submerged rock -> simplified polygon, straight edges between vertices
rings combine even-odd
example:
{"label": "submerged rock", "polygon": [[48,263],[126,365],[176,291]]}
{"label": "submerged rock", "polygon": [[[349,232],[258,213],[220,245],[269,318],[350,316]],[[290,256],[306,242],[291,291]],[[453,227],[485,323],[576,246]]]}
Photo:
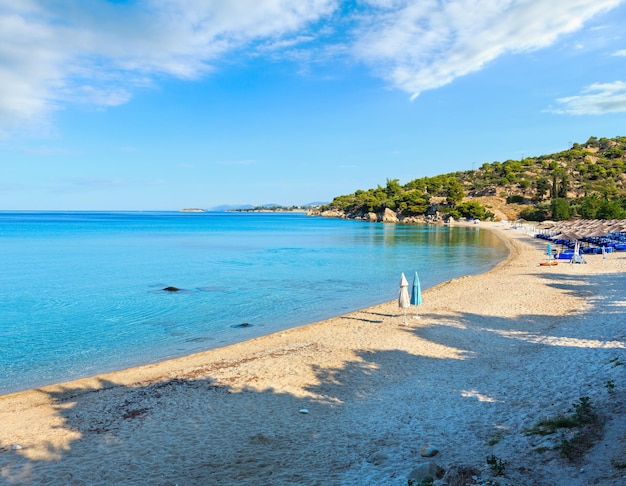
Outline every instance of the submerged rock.
{"label": "submerged rock", "polygon": [[166,287],[162,290],[169,292],[175,292],[180,291],[180,289],[176,287],[172,286],[167,286],[169,287]]}
{"label": "submerged rock", "polygon": [[252,325],[247,322],[242,322],[244,323],[233,325],[230,327],[237,328],[242,328],[251,327]]}

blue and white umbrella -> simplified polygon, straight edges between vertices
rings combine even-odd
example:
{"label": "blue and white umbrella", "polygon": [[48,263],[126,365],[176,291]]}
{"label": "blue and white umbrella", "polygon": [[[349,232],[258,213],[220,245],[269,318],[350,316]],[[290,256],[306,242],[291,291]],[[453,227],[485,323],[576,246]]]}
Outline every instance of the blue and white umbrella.
{"label": "blue and white umbrella", "polygon": [[417,307],[423,303],[421,290],[421,286],[417,270],[414,275],[411,297],[410,298],[410,304],[416,306],[416,313],[414,318],[418,318]]}

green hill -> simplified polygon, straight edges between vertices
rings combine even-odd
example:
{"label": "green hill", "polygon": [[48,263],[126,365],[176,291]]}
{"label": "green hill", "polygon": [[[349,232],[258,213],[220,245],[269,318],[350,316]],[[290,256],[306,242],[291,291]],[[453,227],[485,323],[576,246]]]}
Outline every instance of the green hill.
{"label": "green hill", "polygon": [[508,219],[521,218],[538,221],[547,219],[562,220],[578,217],[590,219],[610,219],[626,217],[626,137],[602,138],[591,137],[583,144],[576,143],[568,150],[557,153],[501,162],[484,163],[479,169],[414,179],[402,186],[397,179],[387,179],[385,186],[357,191],[352,194],[335,197],[331,203],[322,207],[321,212],[338,212],[349,218],[362,218],[372,214],[381,214],[388,210],[394,211],[400,219],[427,215],[436,212],[443,216],[479,218]]}

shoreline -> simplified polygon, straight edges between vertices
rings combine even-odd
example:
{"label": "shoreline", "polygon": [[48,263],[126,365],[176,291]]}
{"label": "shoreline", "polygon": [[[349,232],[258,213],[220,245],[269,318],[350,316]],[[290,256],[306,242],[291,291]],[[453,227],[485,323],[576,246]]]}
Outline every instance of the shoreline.
{"label": "shoreline", "polygon": [[[508,462],[505,475],[515,484],[587,484],[599,477],[607,484],[618,484],[626,473],[610,465],[615,455],[626,453],[625,436],[612,436],[612,445],[601,442],[585,455],[585,474],[579,473],[582,465],[563,463],[556,453],[540,454],[532,450],[538,440],[523,433],[536,419],[566,411],[584,392],[611,422],[613,434],[624,434],[624,415],[611,411],[624,403],[624,366],[612,366],[610,360],[625,354],[626,340],[617,310],[626,293],[623,284],[626,255],[590,256],[586,265],[541,266],[543,243],[501,225],[481,223],[481,229],[495,232],[509,249],[509,256],[485,273],[453,279],[425,290],[419,320],[411,318],[416,309],[411,307],[407,326],[395,300],[341,316],[176,359],[102,375],[0,396],[0,477],[9,484],[67,484],[70,476],[79,484],[178,484],[405,484],[413,468],[431,460],[449,472],[461,464],[472,466],[484,478],[491,473],[484,460],[490,452]],[[432,459],[421,458],[420,449],[435,444],[440,452]],[[617,385],[610,397],[601,380]]]}
{"label": "shoreline", "polygon": [[[210,354],[218,350],[240,345],[245,346],[249,343],[266,338],[274,337],[290,331],[320,325],[341,319],[348,319],[352,314],[374,312],[380,307],[396,307],[396,299],[388,301],[376,304],[350,312],[333,316],[322,320],[304,324],[239,341],[185,355],[168,358],[155,362],[141,364],[127,368],[93,374],[89,376],[62,381],[6,393],[0,393],[0,400],[6,397],[44,390],[55,390],[73,385],[81,387],[89,388],[102,379],[120,379],[119,386],[133,385],[132,379],[137,376],[146,376],[141,381],[159,380],[162,373],[169,373],[170,364],[179,369],[178,362],[185,367],[184,361],[194,362],[203,359],[205,354]],[[506,249],[508,254],[504,259],[496,263],[486,271],[478,274],[464,275],[439,283],[422,291],[426,294],[457,280],[469,278],[479,275],[486,275],[495,270],[512,258],[512,254],[517,250],[511,245],[509,240],[496,231],[496,235]],[[488,231],[493,231],[495,224],[483,223],[483,227],[479,228]],[[475,226],[456,222],[451,225],[460,227]],[[128,382],[127,375],[133,377]]]}
{"label": "shoreline", "polygon": [[[17,361],[22,367],[10,368],[15,363],[7,363],[10,371],[6,376],[0,378],[0,396],[9,395],[32,389],[39,389],[64,383],[106,375],[120,371],[147,366],[177,359],[234,344],[295,327],[299,327],[338,317],[344,314],[384,303],[382,299],[392,299],[397,292],[395,271],[391,277],[372,279],[379,282],[384,281],[386,293],[380,299],[381,293],[376,292],[356,295],[356,299],[342,297],[336,300],[337,305],[328,307],[318,298],[315,315],[305,314],[281,319],[279,307],[274,318],[265,319],[262,313],[257,315],[253,312],[228,323],[230,328],[243,327],[242,322],[252,323],[245,330],[241,329],[224,333],[224,329],[218,329],[218,333],[212,334],[212,329],[208,328],[203,333],[194,333],[194,324],[203,317],[199,313],[192,319],[184,322],[191,325],[185,331],[189,332],[189,338],[178,347],[171,345],[159,353],[150,352],[151,346],[142,344],[141,352],[132,354],[132,350],[121,355],[121,360],[113,360],[108,352],[100,353],[106,358],[101,360],[96,349],[97,364],[92,364],[85,371],[79,362],[74,365],[61,357],[59,361],[64,364],[63,368],[58,365],[53,373],[42,372],[39,376],[28,371],[27,354],[17,355]],[[469,269],[460,264],[458,270],[445,272],[441,277],[425,282],[429,287],[421,287],[425,290],[431,286],[435,286],[457,275],[463,276],[463,272],[472,272],[471,275],[488,270],[498,261],[493,254],[487,254],[488,257],[482,267]],[[498,239],[498,258],[504,258],[506,245]],[[475,234],[478,227],[463,228],[462,223],[456,225]],[[206,289],[192,286],[180,293]],[[53,363],[56,358],[48,353],[48,360]],[[45,364],[41,361],[36,364],[44,371]],[[150,292],[154,292],[157,286],[147,286]],[[71,322],[72,317],[64,316],[63,321]],[[483,247],[489,251],[491,245],[483,243]],[[190,348],[184,349],[188,342],[192,343]],[[321,280],[314,285],[323,285]],[[217,282],[208,285],[220,286]],[[447,267],[439,264],[439,269]],[[26,363],[21,365],[22,357]],[[194,344],[196,338],[199,344]],[[40,350],[34,349],[35,354]]]}

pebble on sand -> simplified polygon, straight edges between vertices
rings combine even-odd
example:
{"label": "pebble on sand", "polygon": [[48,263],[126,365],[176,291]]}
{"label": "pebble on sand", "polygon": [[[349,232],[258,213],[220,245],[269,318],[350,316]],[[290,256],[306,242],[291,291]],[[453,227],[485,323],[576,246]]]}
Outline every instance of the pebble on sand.
{"label": "pebble on sand", "polygon": [[427,445],[422,448],[421,452],[421,456],[424,457],[432,457],[436,455],[439,451],[437,448],[431,445]]}

